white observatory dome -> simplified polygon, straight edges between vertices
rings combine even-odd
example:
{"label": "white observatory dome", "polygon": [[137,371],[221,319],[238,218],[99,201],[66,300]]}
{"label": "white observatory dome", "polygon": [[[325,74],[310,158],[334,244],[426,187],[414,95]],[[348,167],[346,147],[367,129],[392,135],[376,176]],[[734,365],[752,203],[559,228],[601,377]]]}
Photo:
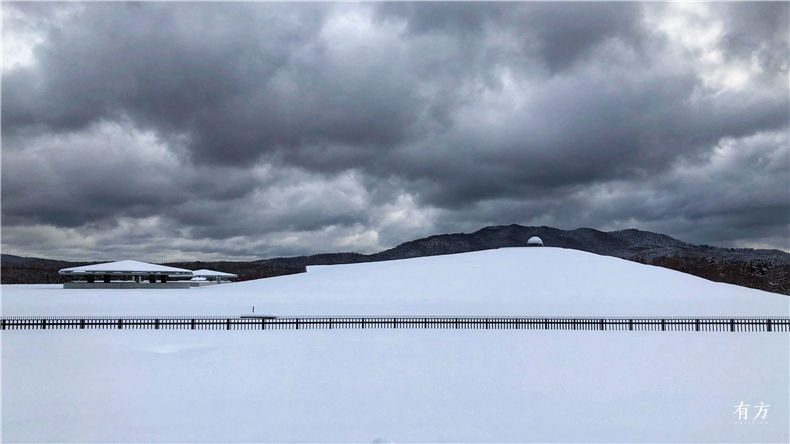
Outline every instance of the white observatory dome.
{"label": "white observatory dome", "polygon": [[529,246],[543,246],[543,242],[542,239],[536,236],[532,236],[534,237],[529,238],[527,244]]}

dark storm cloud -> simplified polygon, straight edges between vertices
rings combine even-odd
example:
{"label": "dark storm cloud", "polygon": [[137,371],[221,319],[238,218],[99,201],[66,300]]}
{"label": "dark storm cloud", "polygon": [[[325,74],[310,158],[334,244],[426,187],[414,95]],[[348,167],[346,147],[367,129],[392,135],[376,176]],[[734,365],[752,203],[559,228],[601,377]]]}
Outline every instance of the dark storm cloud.
{"label": "dark storm cloud", "polygon": [[[580,79],[558,85],[547,85],[532,107],[493,125],[490,132],[458,132],[442,142],[442,148],[423,146],[419,164],[411,161],[416,152],[406,152],[402,167],[421,179],[439,183],[439,189],[430,193],[429,202],[444,206],[456,206],[474,202],[480,199],[505,195],[513,196],[527,192],[540,193],[556,188],[616,179],[635,179],[664,171],[680,156],[693,157],[709,150],[722,136],[739,137],[751,134],[754,128],[778,129],[785,125],[786,98],[778,97],[762,101],[759,108],[751,108],[749,97],[723,97],[710,103],[702,114],[698,107],[685,104],[684,100],[692,91],[694,84],[690,78],[640,78],[640,91],[626,91],[632,79],[614,77],[600,80]],[[741,104],[732,104],[733,100],[742,100]]]}
{"label": "dark storm cloud", "polygon": [[482,32],[484,27],[501,19],[511,6],[496,3],[492,4],[469,2],[450,4],[438,2],[421,2],[417,3],[399,2],[384,2],[377,5],[377,16],[382,19],[393,17],[406,21],[408,32],[417,34],[446,33],[457,35],[478,35]]}
{"label": "dark storm cloud", "polygon": [[[408,20],[410,30],[417,35],[440,32],[481,34],[487,26],[509,33],[518,48],[505,62],[519,75],[517,57],[536,58],[553,72],[569,69],[576,72],[559,74],[548,79],[524,80],[525,88],[514,92],[532,97],[531,101],[481,128],[471,121],[472,129],[462,128],[457,115],[450,126],[455,130],[429,139],[415,149],[393,152],[404,173],[421,180],[419,187],[427,203],[452,208],[462,207],[490,197],[540,194],[550,189],[600,181],[642,177],[666,170],[680,156],[702,155],[723,136],[741,137],[763,129],[773,130],[787,125],[787,95],[754,98],[751,91],[721,95],[692,104],[688,99],[700,84],[693,71],[660,65],[649,51],[663,51],[661,41],[644,48],[644,29],[640,29],[638,4],[581,4],[565,9],[552,4],[526,5],[497,5],[475,15],[479,3],[460,6],[429,4],[386,5],[383,9]],[[616,47],[605,47],[613,41],[622,44],[625,56],[619,57]],[[612,70],[611,64],[621,64],[628,69]],[[485,119],[486,108],[472,118]],[[574,62],[591,58],[575,69]],[[437,186],[423,189],[423,183]],[[497,60],[494,55],[483,60]]]}
{"label": "dark storm cloud", "polygon": [[[129,116],[140,124],[154,127],[163,133],[188,133],[192,136],[191,153],[196,161],[243,165],[258,157],[277,152],[291,161],[316,169],[336,169],[366,165],[383,151],[405,140],[419,119],[432,118],[426,111],[446,108],[445,97],[418,97],[420,79],[413,75],[408,57],[398,58],[396,44],[364,49],[364,41],[344,54],[341,42],[323,40],[316,35],[326,17],[324,9],[308,5],[294,7],[247,5],[130,4],[93,4],[75,18],[74,26],[52,30],[48,47],[37,50],[38,67],[9,73],[4,80],[4,127],[13,134],[16,128],[39,123],[59,131],[80,129],[98,120]],[[598,14],[587,14],[588,5],[579,5],[564,12],[540,4],[520,22],[509,23],[510,38],[523,28],[537,33],[545,63],[553,67],[565,65],[605,37],[607,32],[617,34],[620,22],[631,26],[635,7],[599,7]],[[408,25],[420,30],[435,29],[437,19],[443,26],[474,30],[484,18],[519,12],[516,5],[435,5],[420,6],[408,16]],[[458,85],[463,86],[469,74],[463,72],[466,52],[456,48]],[[477,63],[501,63],[489,49]],[[446,62],[437,54],[425,54],[425,59]],[[480,66],[473,75],[486,75],[487,66]],[[447,116],[440,111],[434,118],[447,122]]]}
{"label": "dark storm cloud", "polygon": [[195,161],[243,165],[263,155],[313,144],[341,143],[351,147],[391,145],[399,140],[410,119],[413,97],[399,80],[390,76],[385,57],[373,49],[367,54],[330,54],[318,37],[327,7],[320,5],[235,4],[231,7],[217,4],[89,4],[69,25],[52,31],[48,45],[37,49],[38,66],[8,74],[4,80],[4,126],[10,130],[39,123],[55,130],[78,130],[98,120],[127,116],[162,133],[188,133],[192,139],[190,150]]}
{"label": "dark storm cloud", "polygon": [[513,33],[516,41],[521,47],[522,55],[528,57],[534,50],[550,70],[554,72],[566,69],[602,41],[608,38],[621,38],[637,45],[640,36],[638,25],[640,5],[625,3],[617,4],[585,3],[569,3],[562,7],[549,3],[535,3],[528,5],[520,5],[512,3],[485,3],[465,2],[452,4],[437,2],[405,3],[382,3],[378,9],[381,17],[396,17],[406,21],[408,32],[418,35],[447,34],[464,37],[464,44],[474,44],[471,40],[479,37],[491,27]]}
{"label": "dark storm cloud", "polygon": [[532,29],[535,34],[534,39],[541,55],[549,69],[554,73],[570,68],[578,59],[582,58],[598,45],[608,39],[620,39],[634,46],[640,46],[640,34],[639,23],[640,9],[638,4],[597,3],[585,2],[573,4],[566,8],[559,8],[549,3],[542,3],[526,9],[523,20],[512,25],[524,29]]}
{"label": "dark storm cloud", "polygon": [[121,3],[4,4],[4,42],[35,34],[30,61],[2,69],[2,210],[5,247],[16,239],[33,239],[36,225],[79,231],[85,243],[138,233],[150,238],[157,228],[178,241],[182,255],[207,251],[234,256],[341,249],[375,249],[434,232],[470,230],[486,224],[537,223],[563,227],[648,228],[711,243],[758,243],[790,248],[786,239],[790,178],[788,162],[788,5],[783,3],[694,4],[582,3],[335,3]]}
{"label": "dark storm cloud", "polygon": [[175,159],[159,158],[163,153],[157,150],[145,153],[122,136],[108,139],[65,138],[62,142],[39,141],[27,146],[25,151],[19,152],[13,148],[4,150],[2,170],[3,216],[4,224],[14,224],[43,222],[65,227],[77,227],[84,224],[121,216],[146,217],[159,214],[180,203],[194,199],[209,201],[232,201],[248,194],[259,182],[224,168],[182,170]]}
{"label": "dark storm cloud", "polygon": [[786,72],[790,54],[787,50],[787,35],[790,28],[790,4],[785,2],[779,3],[755,2],[751,3],[739,2],[733,2],[725,6],[723,17],[726,23],[726,31],[722,40],[724,49],[730,57],[736,58],[753,59],[768,73],[774,75],[778,73]]}

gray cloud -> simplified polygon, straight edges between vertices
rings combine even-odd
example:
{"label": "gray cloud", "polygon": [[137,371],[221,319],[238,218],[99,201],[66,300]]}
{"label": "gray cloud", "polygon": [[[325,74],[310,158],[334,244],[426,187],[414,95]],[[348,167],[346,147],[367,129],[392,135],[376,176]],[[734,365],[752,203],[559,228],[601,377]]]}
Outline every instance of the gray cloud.
{"label": "gray cloud", "polygon": [[248,257],[339,250],[372,251],[435,232],[471,230],[487,224],[534,223],[570,228],[581,227],[653,229],[694,242],[790,248],[787,233],[790,196],[787,3],[736,4],[488,3],[281,4],[90,3],[52,4],[5,3],[3,18],[4,60],[2,86],[2,215],[4,252],[77,258],[97,258],[105,247],[143,257]]}

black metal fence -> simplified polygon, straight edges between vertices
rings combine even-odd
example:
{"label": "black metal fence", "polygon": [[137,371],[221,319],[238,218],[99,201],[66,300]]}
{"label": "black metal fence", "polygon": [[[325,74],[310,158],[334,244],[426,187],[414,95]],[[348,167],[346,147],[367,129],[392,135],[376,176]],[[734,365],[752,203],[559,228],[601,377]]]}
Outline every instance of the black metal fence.
{"label": "black metal fence", "polygon": [[790,318],[741,317],[737,318],[716,317],[632,318],[554,317],[283,317],[261,316],[219,317],[91,317],[66,316],[44,317],[10,316],[0,318],[0,330],[123,329],[198,330],[298,330],[323,329],[505,329],[522,330],[655,331],[772,332],[790,332]]}

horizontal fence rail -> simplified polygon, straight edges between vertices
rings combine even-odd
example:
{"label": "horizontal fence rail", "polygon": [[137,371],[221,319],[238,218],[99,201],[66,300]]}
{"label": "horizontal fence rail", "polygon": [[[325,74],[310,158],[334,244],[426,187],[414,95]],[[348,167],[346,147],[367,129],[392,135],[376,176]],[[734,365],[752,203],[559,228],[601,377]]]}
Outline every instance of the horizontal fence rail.
{"label": "horizontal fence rail", "polygon": [[459,329],[568,330],[605,331],[679,331],[742,332],[790,332],[790,318],[774,318],[754,317],[742,318],[711,317],[639,318],[549,317],[348,317],[284,317],[262,316],[218,317],[197,316],[193,317],[90,317],[68,316],[44,317],[10,316],[0,318],[0,330],[114,329],[121,330],[153,329],[160,330],[302,330],[325,329]]}

